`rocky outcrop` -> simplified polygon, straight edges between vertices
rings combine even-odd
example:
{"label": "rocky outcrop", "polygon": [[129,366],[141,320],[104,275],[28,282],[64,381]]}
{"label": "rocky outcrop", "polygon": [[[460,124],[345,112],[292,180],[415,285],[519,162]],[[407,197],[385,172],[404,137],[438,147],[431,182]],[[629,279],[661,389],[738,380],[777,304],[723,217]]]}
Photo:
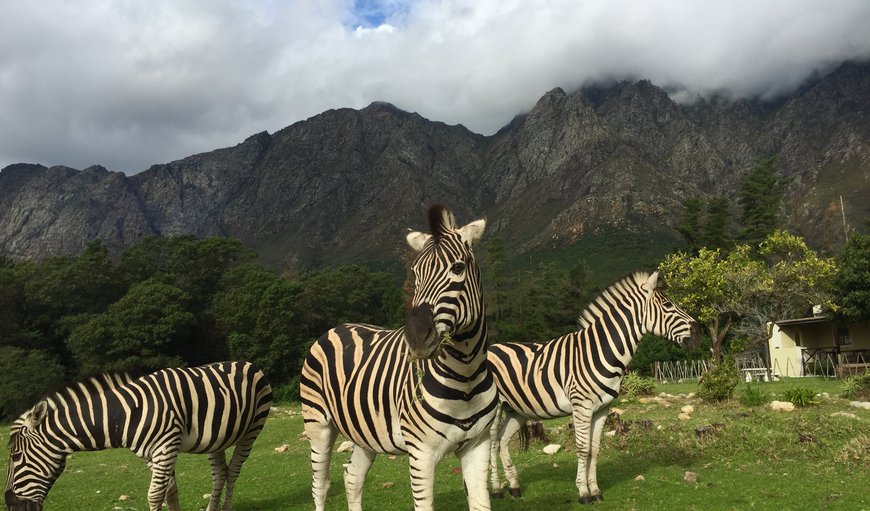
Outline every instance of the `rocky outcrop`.
{"label": "rocky outcrop", "polygon": [[546,93],[530,111],[517,117],[495,135],[484,137],[461,127],[434,122],[384,103],[375,103],[361,110],[333,109],[272,134],[257,133],[238,145],[159,165],[131,177],[95,166],[81,171],[63,167],[13,165],[0,172],[0,252],[17,259],[79,252],[91,239],[103,239],[114,253],[148,234],[181,234],[234,236],[259,251],[266,261],[278,267],[348,261],[395,261],[404,250],[402,233],[405,227],[423,228],[425,206],[436,201],[450,204],[462,220],[486,214],[490,232],[506,239],[510,254],[569,246],[589,236],[617,229],[629,232],[656,232],[671,237],[682,202],[693,195],[735,197],[739,182],[759,158],[776,155],[787,184],[783,211],[786,224],[819,246],[835,246],[842,241],[841,195],[850,221],[857,225],[870,211],[870,65],[849,63],[805,85],[790,97],[771,104],[713,96],[688,104],[675,104],[664,90],[647,81],[603,84],[568,93],[558,88]]}

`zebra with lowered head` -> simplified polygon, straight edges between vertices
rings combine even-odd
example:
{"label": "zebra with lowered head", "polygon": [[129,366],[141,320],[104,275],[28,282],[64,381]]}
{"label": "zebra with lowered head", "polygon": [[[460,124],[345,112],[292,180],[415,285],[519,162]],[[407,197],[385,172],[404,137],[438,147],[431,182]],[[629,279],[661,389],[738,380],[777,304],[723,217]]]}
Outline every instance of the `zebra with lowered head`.
{"label": "zebra with lowered head", "polygon": [[677,342],[698,336],[699,330],[697,322],[668,299],[660,290],[665,286],[658,273],[636,272],[620,279],[606,289],[582,311],[578,321],[580,330],[543,343],[521,343],[513,342],[494,344],[489,349],[488,358],[499,392],[501,420],[494,421],[491,431],[491,483],[494,497],[502,495],[497,462],[499,452],[511,495],[520,496],[521,492],[516,468],[512,462],[508,448],[510,439],[530,419],[547,419],[572,415],[578,466],[576,481],[580,502],[588,503],[604,499],[597,481],[597,458],[603,426],[612,402],[618,395],[622,379],[642,336],[647,333],[666,337]]}
{"label": "zebra with lowered head", "polygon": [[[193,368],[164,369],[136,379],[121,375],[103,375],[70,386],[42,400],[12,423],[10,438],[10,456],[5,495],[6,507],[11,511],[40,511],[49,489],[64,470],[67,456],[74,452],[127,447],[147,462],[152,474],[148,495],[150,511],[158,511],[165,500],[171,511],[180,510],[174,470],[177,457],[182,452],[208,454],[212,469],[213,488],[207,511],[219,510],[222,493],[226,488],[223,511],[231,511],[234,484],[270,411],[272,392],[263,373],[249,362],[224,362]],[[227,465],[225,451],[234,445],[233,456]]]}
{"label": "zebra with lowered head", "polygon": [[473,511],[490,509],[487,481],[490,424],[496,413],[497,392],[486,362],[486,324],[477,266],[471,248],[484,232],[485,220],[479,220],[458,228],[451,212],[443,206],[433,206],[429,211],[430,233],[412,232],[407,235],[408,244],[417,252],[413,265],[415,292],[406,325],[393,331],[367,325],[345,324],[328,331],[312,346],[302,369],[300,388],[305,432],[311,444],[312,493],[317,511],[323,511],[330,483],[329,474],[331,450],[339,432],[355,444],[349,463],[345,465],[344,482],[349,511],[360,511],[365,477],[377,453],[408,454],[411,486],[416,511],[433,510],[434,469],[443,456],[454,451],[460,459],[469,508]]}

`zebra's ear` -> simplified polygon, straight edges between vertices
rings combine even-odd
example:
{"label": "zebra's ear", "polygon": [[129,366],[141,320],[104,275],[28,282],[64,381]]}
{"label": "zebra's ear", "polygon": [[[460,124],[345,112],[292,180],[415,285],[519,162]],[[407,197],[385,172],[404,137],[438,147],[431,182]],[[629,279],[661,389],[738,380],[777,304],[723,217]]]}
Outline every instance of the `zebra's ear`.
{"label": "zebra's ear", "polygon": [[34,429],[44,420],[48,413],[48,401],[42,400],[35,405],[25,416],[25,423],[29,429]]}
{"label": "zebra's ear", "polygon": [[426,243],[432,236],[429,234],[417,231],[410,231],[410,229],[406,237],[407,242],[412,249],[418,252],[424,247]]}
{"label": "zebra's ear", "polygon": [[459,229],[462,240],[470,245],[474,245],[482,236],[484,232],[486,223],[486,219],[481,219],[476,221],[475,221],[468,224]]}
{"label": "zebra's ear", "polygon": [[659,283],[663,282],[660,278],[659,271],[653,272],[642,286],[645,291],[651,292],[659,288]]}

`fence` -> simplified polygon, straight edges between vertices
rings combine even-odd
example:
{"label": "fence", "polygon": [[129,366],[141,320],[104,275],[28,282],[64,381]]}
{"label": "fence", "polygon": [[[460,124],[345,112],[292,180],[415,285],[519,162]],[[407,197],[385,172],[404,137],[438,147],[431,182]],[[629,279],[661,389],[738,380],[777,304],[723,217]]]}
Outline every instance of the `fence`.
{"label": "fence", "polygon": [[653,367],[654,373],[654,377],[659,383],[678,382],[689,380],[696,380],[700,379],[701,375],[707,371],[707,360],[687,360],[685,361],[655,362]]}

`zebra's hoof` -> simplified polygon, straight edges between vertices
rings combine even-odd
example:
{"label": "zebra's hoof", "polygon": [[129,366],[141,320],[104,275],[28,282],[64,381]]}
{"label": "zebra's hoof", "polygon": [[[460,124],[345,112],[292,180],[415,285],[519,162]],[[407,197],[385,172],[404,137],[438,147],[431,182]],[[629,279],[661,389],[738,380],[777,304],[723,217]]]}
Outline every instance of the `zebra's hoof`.
{"label": "zebra's hoof", "polygon": [[593,496],[589,495],[582,495],[584,496],[580,496],[578,500],[582,504],[590,504],[594,501]]}
{"label": "zebra's hoof", "polygon": [[501,499],[504,497],[504,493],[503,491],[499,491],[497,492],[492,492],[491,494],[491,498],[496,499]]}
{"label": "zebra's hoof", "polygon": [[522,497],[522,493],[520,488],[509,488],[509,492],[511,496],[515,498],[519,498]]}
{"label": "zebra's hoof", "polygon": [[604,500],[603,495],[601,494],[596,494],[591,496],[592,502],[599,502]]}

